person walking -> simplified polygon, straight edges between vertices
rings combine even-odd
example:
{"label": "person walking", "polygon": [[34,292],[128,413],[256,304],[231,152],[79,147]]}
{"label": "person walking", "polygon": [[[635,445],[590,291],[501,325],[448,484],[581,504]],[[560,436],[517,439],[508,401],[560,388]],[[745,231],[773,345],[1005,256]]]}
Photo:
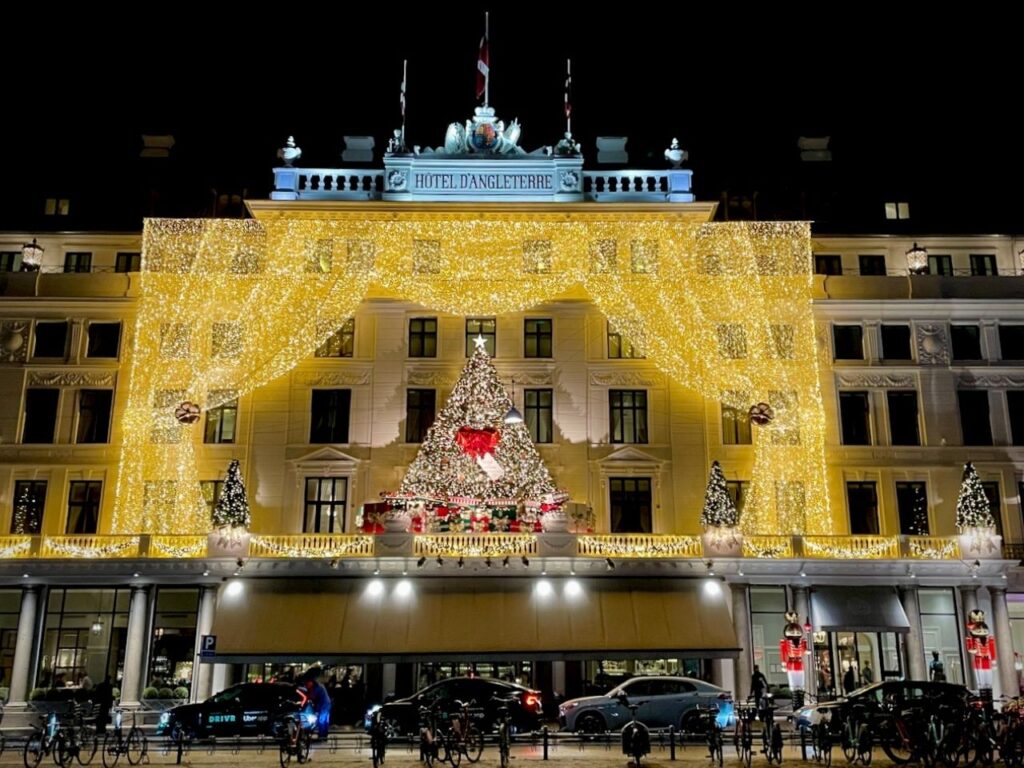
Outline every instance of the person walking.
{"label": "person walking", "polygon": [[110,675],[107,675],[103,681],[96,685],[93,691],[93,698],[97,708],[96,713],[96,725],[98,733],[104,733],[108,724],[110,723],[110,711],[113,705],[113,688]]}
{"label": "person walking", "polygon": [[856,688],[856,677],[853,664],[851,663],[844,674],[843,681],[843,685],[844,693],[849,694]]}
{"label": "person walking", "polygon": [[947,678],[944,669],[944,664],[941,659],[938,651],[932,651],[932,659],[929,665],[929,679],[933,682],[946,682]]}
{"label": "person walking", "polygon": [[331,700],[328,691],[317,679],[318,675],[311,671],[306,678],[305,685],[306,691],[317,718],[317,731],[319,738],[324,739],[328,734],[330,725],[331,709]]}

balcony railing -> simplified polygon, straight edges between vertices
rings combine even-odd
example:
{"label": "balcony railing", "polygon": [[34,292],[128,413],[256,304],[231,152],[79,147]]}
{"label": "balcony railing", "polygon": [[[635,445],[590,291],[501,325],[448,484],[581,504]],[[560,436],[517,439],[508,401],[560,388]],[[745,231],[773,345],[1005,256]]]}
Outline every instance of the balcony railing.
{"label": "balcony railing", "polygon": [[[395,533],[382,535],[346,534],[253,534],[230,553],[231,558],[316,559],[412,557],[443,558],[502,558],[507,557],[653,559],[733,559],[733,555],[712,548],[700,536],[667,534],[483,533],[457,533],[420,535]],[[815,536],[749,535],[742,538],[742,558],[764,560],[882,560],[959,561],[962,556],[956,536]],[[207,535],[152,535],[0,536],[0,561],[31,559],[142,559],[173,560],[226,557],[227,553],[209,548]],[[1024,560],[1024,544],[1004,544],[1001,551],[991,556],[1011,560]]]}

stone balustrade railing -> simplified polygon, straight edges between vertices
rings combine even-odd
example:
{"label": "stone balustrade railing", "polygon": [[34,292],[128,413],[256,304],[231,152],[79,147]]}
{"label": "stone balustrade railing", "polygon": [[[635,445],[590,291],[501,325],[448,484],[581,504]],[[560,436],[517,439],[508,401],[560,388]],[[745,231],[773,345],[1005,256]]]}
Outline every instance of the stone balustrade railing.
{"label": "stone balustrade railing", "polygon": [[[666,534],[548,533],[342,534],[268,534],[248,534],[231,556],[270,559],[329,559],[378,557],[466,558],[544,557],[630,559],[726,559],[708,549],[701,536]],[[742,538],[742,558],[765,560],[888,560],[959,561],[962,555],[956,536],[817,536],[751,535]],[[191,559],[224,556],[206,535],[144,535],[0,536],[0,561],[35,559]],[[1022,559],[1024,551],[1020,544],[1007,544],[1002,551],[993,552],[990,559]]]}

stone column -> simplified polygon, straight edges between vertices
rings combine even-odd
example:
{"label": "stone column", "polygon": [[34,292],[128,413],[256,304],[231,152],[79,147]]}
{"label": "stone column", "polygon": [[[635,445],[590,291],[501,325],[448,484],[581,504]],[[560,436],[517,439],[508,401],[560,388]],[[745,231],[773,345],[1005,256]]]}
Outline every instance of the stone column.
{"label": "stone column", "polygon": [[992,624],[991,628],[996,641],[998,672],[1002,695],[1015,697],[1019,695],[1020,689],[1016,670],[1014,664],[1014,656],[1011,629],[1006,598],[1006,586],[989,586],[988,590],[990,595],[992,607]]}
{"label": "stone column", "polygon": [[958,633],[960,640],[960,653],[965,660],[964,667],[964,684],[970,688],[976,688],[976,682],[970,656],[965,652],[966,624],[971,611],[978,609],[978,602],[977,587],[973,585],[961,585],[959,589],[961,597],[962,614],[959,618],[958,625]]}
{"label": "stone column", "polygon": [[747,584],[731,584],[732,610],[735,633],[740,649],[734,663],[735,696],[737,701],[745,701],[750,693],[749,687],[752,673],[753,655],[748,592]]}
{"label": "stone column", "polygon": [[121,706],[139,706],[140,697],[144,671],[142,665],[148,641],[150,589],[150,585],[132,586],[125,651],[124,673],[121,683]]}
{"label": "stone column", "polygon": [[203,701],[212,694],[212,684],[214,663],[201,663],[199,652],[202,636],[210,634],[212,630],[215,613],[217,590],[216,586],[208,585],[201,588],[197,621],[195,655],[191,701]]}
{"label": "stone column", "polygon": [[[803,623],[810,623],[809,589],[804,586],[792,586],[794,609],[798,614],[798,620]],[[805,658],[805,692],[812,694],[816,693],[817,674],[814,668],[813,649],[813,635],[806,637],[808,649],[808,653]]]}
{"label": "stone column", "polygon": [[27,702],[31,677],[38,618],[40,588],[36,586],[29,586],[23,589],[16,638],[8,701],[8,706],[24,706]]}
{"label": "stone column", "polygon": [[907,616],[910,627],[904,641],[908,679],[913,680],[928,680],[928,675],[923,645],[923,636],[917,587],[906,586],[899,589],[900,599],[904,610]]}

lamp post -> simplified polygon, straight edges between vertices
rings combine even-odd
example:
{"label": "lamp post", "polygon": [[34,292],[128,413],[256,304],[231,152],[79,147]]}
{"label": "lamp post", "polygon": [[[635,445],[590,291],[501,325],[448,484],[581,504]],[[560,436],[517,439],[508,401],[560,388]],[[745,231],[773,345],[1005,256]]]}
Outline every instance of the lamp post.
{"label": "lamp post", "polygon": [[522,413],[515,407],[515,382],[513,376],[512,381],[512,406],[507,413],[504,419],[505,424],[515,424],[522,423],[524,420]]}
{"label": "lamp post", "polygon": [[906,255],[908,270],[911,274],[926,274],[928,271],[928,252],[926,248],[920,246],[914,241],[912,248],[906,251]]}
{"label": "lamp post", "polygon": [[32,242],[24,244],[22,248],[22,269],[25,271],[38,271],[41,265],[44,251],[44,248],[37,243],[37,239],[33,238]]}

